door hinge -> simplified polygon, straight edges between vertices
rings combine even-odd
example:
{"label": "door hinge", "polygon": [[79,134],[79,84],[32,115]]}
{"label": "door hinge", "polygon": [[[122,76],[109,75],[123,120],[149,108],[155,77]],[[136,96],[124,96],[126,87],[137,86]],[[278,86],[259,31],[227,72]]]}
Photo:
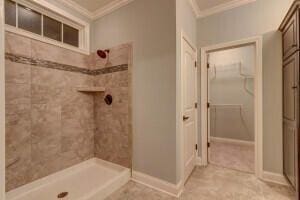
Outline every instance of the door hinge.
{"label": "door hinge", "polygon": [[209,149],[210,147],[210,143],[208,141],[207,146]]}
{"label": "door hinge", "polygon": [[199,145],[195,144],[195,149],[198,150],[198,146]]}
{"label": "door hinge", "polygon": [[207,64],[207,68],[209,69],[210,68],[210,64],[208,62]]}
{"label": "door hinge", "polygon": [[198,108],[198,103],[195,103],[195,108]]}
{"label": "door hinge", "polygon": [[210,108],[210,103],[207,103],[207,108]]}
{"label": "door hinge", "polygon": [[197,61],[195,61],[195,67],[197,67]]}

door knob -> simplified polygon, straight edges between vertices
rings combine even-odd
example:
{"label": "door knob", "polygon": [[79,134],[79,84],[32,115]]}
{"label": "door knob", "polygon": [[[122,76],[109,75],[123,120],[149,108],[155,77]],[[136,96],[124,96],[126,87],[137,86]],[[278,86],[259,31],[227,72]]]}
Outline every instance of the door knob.
{"label": "door knob", "polygon": [[185,121],[189,119],[189,117],[185,116],[183,116],[183,121]]}

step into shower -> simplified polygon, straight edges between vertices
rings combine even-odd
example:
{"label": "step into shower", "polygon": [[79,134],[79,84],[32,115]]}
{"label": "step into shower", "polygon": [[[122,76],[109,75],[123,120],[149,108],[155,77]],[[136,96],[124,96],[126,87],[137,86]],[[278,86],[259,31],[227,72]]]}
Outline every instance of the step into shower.
{"label": "step into shower", "polygon": [[100,200],[104,199],[117,190],[129,181],[131,176],[131,172],[130,169],[105,161],[95,158],[89,160],[59,172],[43,178],[6,193],[6,200],[53,200],[57,199],[66,200]]}

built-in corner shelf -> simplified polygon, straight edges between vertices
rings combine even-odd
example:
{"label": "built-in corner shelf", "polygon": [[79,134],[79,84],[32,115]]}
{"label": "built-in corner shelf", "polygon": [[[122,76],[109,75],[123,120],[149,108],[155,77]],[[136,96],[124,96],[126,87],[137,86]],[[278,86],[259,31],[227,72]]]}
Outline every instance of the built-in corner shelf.
{"label": "built-in corner shelf", "polygon": [[77,90],[78,92],[91,93],[98,93],[105,92],[105,88],[103,87],[78,87]]}

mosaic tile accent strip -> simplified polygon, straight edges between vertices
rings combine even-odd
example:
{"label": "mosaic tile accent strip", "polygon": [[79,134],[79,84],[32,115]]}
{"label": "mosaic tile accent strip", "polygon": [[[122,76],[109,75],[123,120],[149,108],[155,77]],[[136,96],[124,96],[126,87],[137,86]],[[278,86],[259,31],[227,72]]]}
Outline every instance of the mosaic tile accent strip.
{"label": "mosaic tile accent strip", "polygon": [[110,67],[106,67],[101,69],[91,70],[94,76],[95,75],[107,74],[111,73],[123,71],[127,71],[128,69],[128,65],[126,64],[122,64],[124,65],[119,65]]}
{"label": "mosaic tile accent strip", "polygon": [[83,74],[96,76],[97,75],[106,74],[128,70],[128,65],[126,64],[109,67],[104,68],[95,70],[92,70],[74,66],[70,65],[62,64],[50,61],[38,59],[31,58],[26,56],[19,55],[8,53],[5,54],[5,59],[10,61],[13,62],[35,66],[53,69],[78,73],[82,73]]}

